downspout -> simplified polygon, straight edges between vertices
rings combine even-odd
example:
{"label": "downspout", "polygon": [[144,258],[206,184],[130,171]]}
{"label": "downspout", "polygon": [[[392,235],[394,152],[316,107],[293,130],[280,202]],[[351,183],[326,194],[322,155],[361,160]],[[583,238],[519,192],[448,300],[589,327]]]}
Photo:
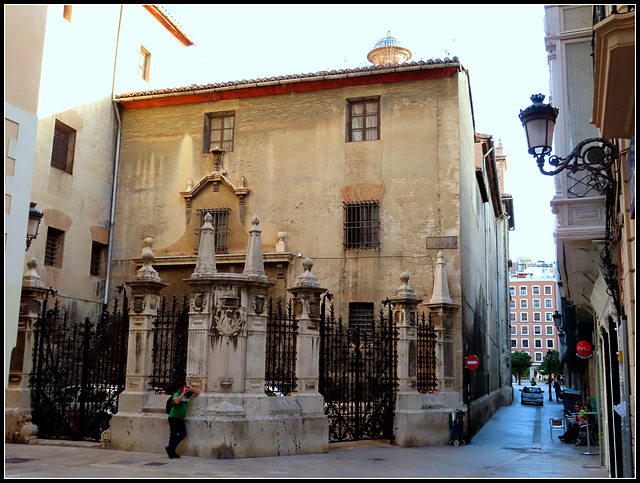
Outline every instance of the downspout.
{"label": "downspout", "polygon": [[115,115],[117,128],[117,132],[114,161],[112,192],[111,203],[109,226],[109,240],[107,262],[106,284],[105,285],[104,302],[105,308],[108,302],[113,246],[113,234],[114,228],[115,208],[117,185],[117,179],[119,164],[119,157],[121,138],[121,120],[119,112],[119,108],[115,100],[114,94],[115,86],[117,61],[119,46],[119,41],[122,19],[124,5],[120,5],[120,12],[116,45],[113,72],[111,100]]}

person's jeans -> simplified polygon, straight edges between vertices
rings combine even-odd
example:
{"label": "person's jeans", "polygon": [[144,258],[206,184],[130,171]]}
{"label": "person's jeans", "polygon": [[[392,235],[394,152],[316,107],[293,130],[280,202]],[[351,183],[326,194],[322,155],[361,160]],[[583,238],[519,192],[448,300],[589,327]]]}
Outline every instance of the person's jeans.
{"label": "person's jeans", "polygon": [[186,438],[187,434],[185,420],[181,418],[177,418],[169,417],[168,420],[170,428],[170,438],[168,447],[170,451],[174,452],[181,441]]}

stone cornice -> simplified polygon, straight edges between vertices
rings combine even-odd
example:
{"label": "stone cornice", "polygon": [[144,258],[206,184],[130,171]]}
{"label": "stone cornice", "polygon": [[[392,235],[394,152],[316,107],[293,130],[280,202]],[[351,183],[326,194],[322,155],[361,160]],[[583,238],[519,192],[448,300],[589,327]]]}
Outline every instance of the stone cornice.
{"label": "stone cornice", "polygon": [[[197,255],[187,256],[176,255],[172,256],[156,256],[152,265],[157,266],[195,266],[197,259]],[[263,253],[264,263],[291,263],[294,258],[294,253]],[[239,254],[216,254],[216,265],[224,264],[245,263],[246,254],[241,253]],[[130,259],[137,265],[143,265],[142,257]]]}
{"label": "stone cornice", "polygon": [[179,192],[185,200],[189,200],[197,194],[209,183],[215,183],[213,184],[221,183],[228,187],[234,194],[240,198],[241,204],[243,203],[245,197],[250,193],[250,189],[245,186],[236,187],[221,171],[215,171],[206,174],[202,179],[189,190]]}

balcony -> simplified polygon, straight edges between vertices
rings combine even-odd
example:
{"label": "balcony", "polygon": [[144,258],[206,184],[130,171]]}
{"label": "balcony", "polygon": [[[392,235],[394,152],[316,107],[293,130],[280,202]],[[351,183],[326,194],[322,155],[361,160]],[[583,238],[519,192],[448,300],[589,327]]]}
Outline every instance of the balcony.
{"label": "balcony", "polygon": [[630,10],[634,6],[624,6],[618,9],[627,11],[619,13],[615,6],[610,7],[610,16],[604,16],[606,7],[598,6],[594,8],[594,89],[593,122],[601,131],[601,136],[608,139],[621,138],[630,139],[634,132],[635,110],[635,10]]}

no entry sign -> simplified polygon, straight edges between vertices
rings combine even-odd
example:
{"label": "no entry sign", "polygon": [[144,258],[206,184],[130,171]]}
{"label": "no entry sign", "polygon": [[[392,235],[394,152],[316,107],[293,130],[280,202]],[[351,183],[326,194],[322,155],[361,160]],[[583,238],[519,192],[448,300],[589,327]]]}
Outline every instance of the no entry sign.
{"label": "no entry sign", "polygon": [[466,367],[471,370],[473,370],[477,369],[479,365],[479,361],[478,357],[474,355],[471,355],[466,358]]}

